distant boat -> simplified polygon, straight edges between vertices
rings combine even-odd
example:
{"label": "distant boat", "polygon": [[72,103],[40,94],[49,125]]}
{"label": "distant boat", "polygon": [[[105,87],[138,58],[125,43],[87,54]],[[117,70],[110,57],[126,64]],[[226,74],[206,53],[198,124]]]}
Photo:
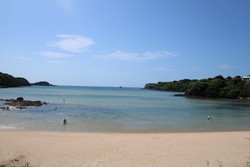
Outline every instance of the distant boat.
{"label": "distant boat", "polygon": [[122,86],[118,87],[121,88],[122,88]]}

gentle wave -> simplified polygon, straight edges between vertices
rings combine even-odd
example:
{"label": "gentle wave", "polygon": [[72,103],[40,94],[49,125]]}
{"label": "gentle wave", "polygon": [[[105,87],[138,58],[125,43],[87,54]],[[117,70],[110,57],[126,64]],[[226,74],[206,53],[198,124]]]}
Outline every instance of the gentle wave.
{"label": "gentle wave", "polygon": [[20,129],[14,126],[2,125],[0,125],[0,126],[0,130],[13,130]]}

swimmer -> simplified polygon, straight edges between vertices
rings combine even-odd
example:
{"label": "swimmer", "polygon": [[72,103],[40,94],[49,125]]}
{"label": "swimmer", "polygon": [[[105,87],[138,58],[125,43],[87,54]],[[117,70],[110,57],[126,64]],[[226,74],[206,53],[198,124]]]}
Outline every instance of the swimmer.
{"label": "swimmer", "polygon": [[67,120],[65,118],[63,121],[63,124],[67,124]]}

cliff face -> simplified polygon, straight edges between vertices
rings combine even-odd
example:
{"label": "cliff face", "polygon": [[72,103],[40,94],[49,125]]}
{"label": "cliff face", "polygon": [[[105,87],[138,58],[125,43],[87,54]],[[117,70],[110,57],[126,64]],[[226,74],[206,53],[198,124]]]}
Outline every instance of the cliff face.
{"label": "cliff face", "polygon": [[4,73],[0,72],[0,87],[13,87],[26,86],[30,86],[30,83],[25,78],[19,77],[15,78],[17,77],[14,77],[11,75]]}

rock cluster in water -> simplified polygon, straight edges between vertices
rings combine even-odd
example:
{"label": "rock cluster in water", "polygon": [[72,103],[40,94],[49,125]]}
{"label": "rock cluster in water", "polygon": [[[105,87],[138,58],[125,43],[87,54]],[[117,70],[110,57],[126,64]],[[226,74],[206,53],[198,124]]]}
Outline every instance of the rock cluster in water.
{"label": "rock cluster in water", "polygon": [[24,100],[24,98],[23,97],[19,97],[16,99],[1,99],[2,101],[6,101],[6,103],[4,104],[11,106],[16,107],[14,108],[25,109],[27,107],[32,106],[36,106],[36,107],[48,104],[46,102],[38,101]]}

